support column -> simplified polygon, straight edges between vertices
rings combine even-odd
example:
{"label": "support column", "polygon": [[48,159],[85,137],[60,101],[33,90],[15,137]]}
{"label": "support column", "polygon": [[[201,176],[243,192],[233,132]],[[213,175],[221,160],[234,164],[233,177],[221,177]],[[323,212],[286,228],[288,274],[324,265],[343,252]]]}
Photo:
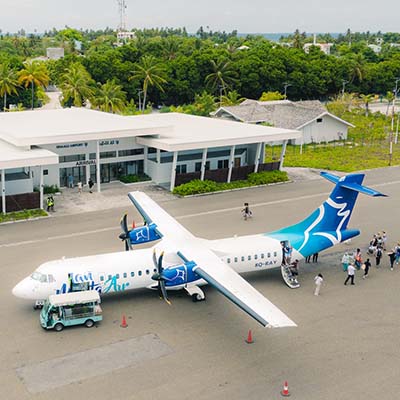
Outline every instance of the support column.
{"label": "support column", "polygon": [[1,186],[2,204],[2,213],[5,214],[6,214],[6,206],[5,189],[5,171],[3,168],[1,171]]}
{"label": "support column", "polygon": [[283,164],[284,159],[286,150],[287,142],[289,141],[285,140],[284,139],[282,146],[282,148],[280,156],[279,170],[282,170]]}
{"label": "support column", "polygon": [[176,150],[174,153],[173,151],[173,158],[171,174],[170,191],[172,192],[175,186],[176,170],[177,163],[178,153]]}
{"label": "support column", "polygon": [[144,162],[143,164],[144,172],[147,176],[148,174],[148,146],[144,146]]}
{"label": "support column", "polygon": [[100,193],[101,189],[100,184],[101,180],[100,173],[100,149],[99,140],[97,140],[96,143],[96,174],[97,188],[97,192]]}
{"label": "support column", "polygon": [[207,148],[204,148],[203,151],[202,155],[201,170],[201,175],[200,180],[203,181],[204,179],[206,166],[207,154]]}
{"label": "support column", "polygon": [[161,151],[158,147],[156,150],[156,160],[159,165],[161,162]]}
{"label": "support column", "polygon": [[43,166],[40,166],[39,171],[40,185],[39,183],[40,199],[40,209],[44,209],[43,203],[44,191],[43,173]]}
{"label": "support column", "polygon": [[234,159],[235,150],[235,146],[234,144],[231,148],[229,162],[229,168],[228,172],[227,183],[230,183],[231,179],[233,165]]}
{"label": "support column", "polygon": [[255,161],[254,173],[258,172],[258,168],[260,161],[261,150],[262,146],[262,142],[260,142],[261,143],[258,143],[256,152]]}
{"label": "support column", "polygon": [[[86,180],[85,184],[87,185],[90,178],[90,164],[89,164],[87,165],[86,166]],[[89,156],[87,156],[88,161],[89,160]]]}

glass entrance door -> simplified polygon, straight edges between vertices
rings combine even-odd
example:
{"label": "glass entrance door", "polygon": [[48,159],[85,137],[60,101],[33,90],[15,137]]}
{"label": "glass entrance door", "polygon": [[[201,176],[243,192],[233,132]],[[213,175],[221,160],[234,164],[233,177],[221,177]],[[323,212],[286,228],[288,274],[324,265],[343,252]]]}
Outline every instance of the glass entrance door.
{"label": "glass entrance door", "polygon": [[73,178],[73,182],[74,186],[79,182],[83,182],[82,183],[86,182],[86,167],[70,167],[68,168],[60,168],[60,187],[67,187],[68,185],[68,178],[71,174]]}

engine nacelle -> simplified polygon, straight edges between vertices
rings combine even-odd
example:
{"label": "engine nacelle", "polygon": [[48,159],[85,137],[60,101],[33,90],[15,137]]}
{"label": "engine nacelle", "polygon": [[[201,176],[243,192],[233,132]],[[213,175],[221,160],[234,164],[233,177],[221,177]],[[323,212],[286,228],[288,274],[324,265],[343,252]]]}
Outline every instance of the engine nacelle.
{"label": "engine nacelle", "polygon": [[156,224],[152,223],[151,224],[140,227],[135,228],[130,231],[129,230],[130,241],[131,239],[131,244],[140,244],[154,241],[160,239],[161,237],[158,232]]}
{"label": "engine nacelle", "polygon": [[170,266],[165,268],[162,273],[162,277],[164,278],[166,287],[171,287],[183,285],[201,279],[192,269],[197,265],[192,261],[188,261],[180,265]]}

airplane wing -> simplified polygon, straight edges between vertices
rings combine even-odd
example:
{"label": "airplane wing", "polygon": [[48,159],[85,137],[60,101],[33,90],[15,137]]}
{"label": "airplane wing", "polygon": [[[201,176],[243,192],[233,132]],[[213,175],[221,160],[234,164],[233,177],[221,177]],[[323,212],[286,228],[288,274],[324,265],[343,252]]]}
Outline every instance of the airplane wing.
{"label": "airplane wing", "polygon": [[184,261],[192,260],[195,264],[193,271],[244,311],[266,327],[283,327],[296,326],[296,324],[230,267],[222,261],[207,247],[143,192],[131,192],[128,196],[148,224],[153,223],[157,225],[157,229],[163,237],[163,242],[167,241],[169,249],[171,246]]}

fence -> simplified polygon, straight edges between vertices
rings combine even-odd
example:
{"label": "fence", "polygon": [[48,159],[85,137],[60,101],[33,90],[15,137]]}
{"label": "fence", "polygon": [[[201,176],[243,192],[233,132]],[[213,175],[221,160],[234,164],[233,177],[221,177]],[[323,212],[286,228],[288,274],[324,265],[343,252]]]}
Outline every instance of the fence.
{"label": "fence", "polygon": [[36,209],[40,208],[40,193],[36,192],[28,193],[14,195],[10,195],[6,196],[6,208],[7,212],[18,211],[29,209]]}
{"label": "fence", "polygon": [[[210,170],[206,170],[205,173],[204,179],[211,180],[217,182],[227,182],[229,170],[228,168],[221,168],[223,169]],[[246,180],[248,175],[254,171],[255,165],[246,165],[248,166],[234,167],[232,168],[231,181]],[[175,185],[178,186],[182,184],[187,183],[195,179],[200,179],[202,173],[198,172],[192,172],[194,173],[176,174]],[[257,172],[279,170],[279,161],[267,163],[259,164]]]}

